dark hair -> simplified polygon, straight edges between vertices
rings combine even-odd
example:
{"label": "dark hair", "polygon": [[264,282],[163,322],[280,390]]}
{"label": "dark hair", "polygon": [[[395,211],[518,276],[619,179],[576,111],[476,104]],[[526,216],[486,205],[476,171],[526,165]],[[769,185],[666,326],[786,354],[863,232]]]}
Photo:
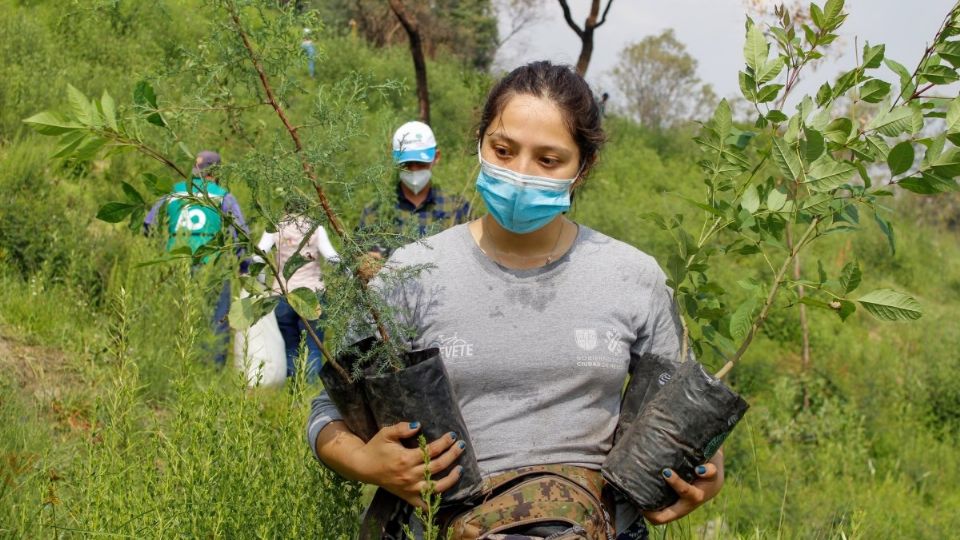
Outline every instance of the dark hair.
{"label": "dark hair", "polygon": [[585,177],[597,159],[599,151],[606,138],[601,125],[601,114],[600,109],[587,82],[568,65],[554,65],[549,61],[536,61],[515,69],[494,85],[488,96],[481,114],[477,138],[481,141],[494,119],[502,110],[511,97],[524,94],[548,99],[554,102],[561,111],[572,136],[580,151],[583,170],[581,176]]}

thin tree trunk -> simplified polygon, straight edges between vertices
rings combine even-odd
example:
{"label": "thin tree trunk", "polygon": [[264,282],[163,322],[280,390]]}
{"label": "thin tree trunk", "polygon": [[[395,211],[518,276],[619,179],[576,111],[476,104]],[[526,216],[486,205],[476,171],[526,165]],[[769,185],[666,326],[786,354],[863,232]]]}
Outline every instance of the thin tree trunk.
{"label": "thin tree trunk", "polygon": [[[802,338],[801,361],[801,375],[807,375],[811,360],[809,328],[806,311],[805,304],[799,303],[799,313]],[[808,411],[810,404],[809,388],[804,378],[801,376],[803,399],[803,409]],[[801,278],[801,263],[800,256],[798,255],[794,258],[793,279],[799,281]],[[786,229],[786,234],[787,246],[789,250],[793,250],[793,244],[791,227],[788,225]],[[804,298],[805,293],[803,284],[797,286],[798,299]]]}
{"label": "thin tree trunk", "polygon": [[430,124],[430,107],[427,72],[421,37],[417,21],[408,15],[401,0],[389,0],[390,6],[408,35],[415,70],[419,108],[419,119],[426,124]]}
{"label": "thin tree trunk", "polygon": [[600,12],[601,0],[592,0],[590,12],[582,28],[573,20],[567,0],[558,0],[563,12],[565,20],[581,40],[581,51],[576,66],[577,73],[584,76],[589,66],[594,47],[594,33],[595,29],[604,24],[612,4],[613,0],[608,0],[601,17]]}

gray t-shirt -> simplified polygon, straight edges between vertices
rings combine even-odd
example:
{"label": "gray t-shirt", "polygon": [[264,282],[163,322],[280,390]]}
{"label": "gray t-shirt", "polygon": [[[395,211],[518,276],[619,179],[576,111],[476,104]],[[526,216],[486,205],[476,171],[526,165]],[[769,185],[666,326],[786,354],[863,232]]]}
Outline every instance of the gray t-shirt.
{"label": "gray t-shirt", "polygon": [[[415,330],[409,348],[439,347],[484,475],[528,465],[566,463],[598,469],[609,451],[618,417],[620,398],[631,358],[650,353],[678,359],[682,335],[666,277],[653,258],[637,249],[581,225],[573,246],[563,257],[543,267],[530,270],[511,270],[496,264],[480,251],[466,225],[460,225],[396,251],[381,274],[403,266],[432,265],[384,293],[386,298]],[[340,415],[325,393],[314,400],[306,434],[312,449],[320,429]],[[371,283],[383,291],[385,280],[379,277]]]}

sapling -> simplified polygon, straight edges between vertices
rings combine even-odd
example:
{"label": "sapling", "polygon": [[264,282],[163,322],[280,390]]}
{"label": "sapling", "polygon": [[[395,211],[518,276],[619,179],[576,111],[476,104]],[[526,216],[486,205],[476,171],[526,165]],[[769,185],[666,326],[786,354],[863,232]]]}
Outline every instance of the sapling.
{"label": "sapling", "polygon": [[[844,321],[859,308],[884,321],[916,320],[923,314],[919,303],[908,294],[883,288],[853,297],[864,277],[858,262],[848,263],[832,281],[820,263],[816,281],[788,277],[799,254],[829,235],[858,231],[861,211],[870,212],[894,249],[892,225],[883,217],[881,199],[893,196],[893,185],[921,195],[957,191],[960,168],[960,118],[960,98],[930,96],[928,91],[960,80],[960,40],[951,40],[960,33],[960,2],[951,9],[913,73],[885,56],[885,46],[865,44],[856,67],[821,85],[816,95],[799,98],[792,114],[784,109],[808,64],[822,56],[822,48],[836,40],[845,17],[843,0],[829,0],[822,6],[810,4],[810,24],[794,25],[787,9],[778,9],[779,24],[765,31],[748,18],[744,51],[746,67],[739,75],[741,91],[756,113],[751,130],[736,128],[728,102],[722,100],[695,140],[704,155],[700,163],[706,188],[704,200],[689,200],[704,214],[698,230],[687,230],[682,216],[649,215],[652,221],[676,240],[677,249],[665,265],[683,323],[682,362],[667,383],[651,397],[644,395],[642,410],[626,412],[637,419],[624,431],[605,461],[604,475],[644,509],[655,509],[676,501],[676,494],[658,478],[663,468],[672,468],[688,481],[695,479],[694,467],[711,457],[745,412],[747,403],[721,383],[747,351],[779,298],[786,295],[788,305],[802,304],[834,312]],[[747,291],[747,299],[736,306],[710,271],[720,263],[742,266],[750,259],[762,261],[773,275],[767,282],[747,275],[737,283]],[[723,366],[712,376],[688,357],[687,340],[699,359],[721,358]],[[875,70],[885,63],[900,78],[898,90],[878,77]],[[857,116],[866,104],[876,111],[869,119]],[[915,150],[922,149],[923,159],[916,160]]]}

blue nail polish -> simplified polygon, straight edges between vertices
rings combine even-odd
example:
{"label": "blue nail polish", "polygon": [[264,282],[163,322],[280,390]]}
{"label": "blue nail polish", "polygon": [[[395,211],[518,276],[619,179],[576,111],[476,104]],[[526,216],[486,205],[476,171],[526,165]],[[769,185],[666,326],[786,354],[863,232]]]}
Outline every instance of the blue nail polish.
{"label": "blue nail polish", "polygon": [[460,441],[458,445],[460,449],[464,449],[466,445],[466,442],[464,441]]}
{"label": "blue nail polish", "polygon": [[452,440],[456,440],[458,436],[456,432],[451,431],[449,434]]}
{"label": "blue nail polish", "polygon": [[668,469],[664,469],[662,472],[663,476],[666,478],[670,478],[672,475],[672,471]]}
{"label": "blue nail polish", "polygon": [[458,473],[462,473],[463,471],[463,466],[458,466]]}
{"label": "blue nail polish", "polygon": [[706,467],[702,465],[698,466],[697,466],[696,470],[697,474],[702,475],[706,473]]}
{"label": "blue nail polish", "polygon": [[412,429],[417,429],[419,426],[419,422],[415,421],[409,423],[409,428]]}

